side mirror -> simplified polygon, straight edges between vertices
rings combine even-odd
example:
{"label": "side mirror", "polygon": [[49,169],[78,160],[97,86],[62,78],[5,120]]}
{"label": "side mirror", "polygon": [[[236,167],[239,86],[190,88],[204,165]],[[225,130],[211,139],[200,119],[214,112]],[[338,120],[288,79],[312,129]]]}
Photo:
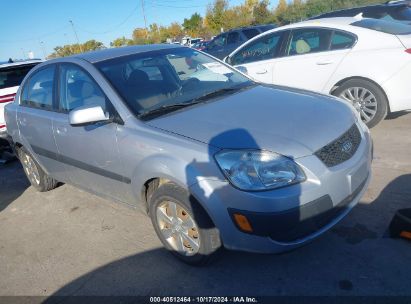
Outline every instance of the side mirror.
{"label": "side mirror", "polygon": [[110,118],[108,114],[105,114],[101,106],[91,106],[93,107],[87,106],[89,107],[83,107],[77,108],[69,112],[69,121],[70,125],[75,126],[80,126],[85,125],[106,121],[106,122],[110,121]]}
{"label": "side mirror", "polygon": [[248,71],[246,67],[242,66],[236,66],[236,69],[245,74],[248,74]]}

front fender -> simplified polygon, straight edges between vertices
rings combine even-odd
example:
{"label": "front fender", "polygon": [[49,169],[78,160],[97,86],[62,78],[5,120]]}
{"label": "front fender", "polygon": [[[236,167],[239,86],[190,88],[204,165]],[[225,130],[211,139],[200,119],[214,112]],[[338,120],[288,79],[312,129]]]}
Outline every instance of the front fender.
{"label": "front fender", "polygon": [[156,154],[143,159],[133,171],[132,182],[133,194],[140,202],[144,202],[145,198],[142,194],[144,193],[143,189],[146,182],[154,178],[163,178],[171,181],[188,191],[190,186],[204,179],[212,179],[224,181],[224,177],[213,160],[198,160],[194,158],[190,161],[174,156],[163,154]]}

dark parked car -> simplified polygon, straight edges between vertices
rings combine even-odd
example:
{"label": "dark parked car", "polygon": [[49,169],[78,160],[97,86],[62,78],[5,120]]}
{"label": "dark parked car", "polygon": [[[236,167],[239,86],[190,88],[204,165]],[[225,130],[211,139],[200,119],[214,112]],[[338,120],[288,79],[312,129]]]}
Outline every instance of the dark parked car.
{"label": "dark parked car", "polygon": [[378,19],[392,20],[411,24],[411,0],[404,1],[404,0],[398,1],[389,1],[385,3],[381,4],[353,8],[340,10],[327,13],[311,18],[312,19],[319,19],[333,17],[353,17],[361,13],[363,14],[363,17]]}
{"label": "dark parked car", "polygon": [[207,46],[203,51],[208,53],[217,58],[222,59],[228,55],[237,48],[245,42],[263,32],[267,31],[276,27],[275,25],[269,24],[268,25],[264,25],[248,27],[233,29],[227,32],[222,33],[209,42]]}

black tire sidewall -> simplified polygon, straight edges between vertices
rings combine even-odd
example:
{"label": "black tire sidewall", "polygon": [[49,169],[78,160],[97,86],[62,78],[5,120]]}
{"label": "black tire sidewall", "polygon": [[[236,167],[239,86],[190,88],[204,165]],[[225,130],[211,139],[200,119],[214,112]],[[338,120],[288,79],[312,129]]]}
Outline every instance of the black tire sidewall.
{"label": "black tire sidewall", "polygon": [[361,79],[352,79],[345,82],[333,92],[333,95],[338,97],[345,90],[354,87],[361,87],[366,89],[370,91],[376,97],[377,103],[377,112],[373,119],[367,123],[368,128],[372,128],[375,126],[385,118],[388,112],[388,101],[386,96],[382,89],[374,83],[367,80]]}
{"label": "black tire sidewall", "polygon": [[[193,199],[188,192],[175,184],[171,183],[166,183],[156,189],[150,199],[149,214],[153,225],[157,235],[163,244],[165,248],[184,262],[188,264],[200,266],[206,264],[214,254],[218,252],[221,245],[218,232],[211,220],[204,210],[199,206],[197,202],[193,202]],[[192,256],[185,256],[175,251],[164,238],[157,223],[156,212],[158,205],[165,201],[170,201],[179,205],[185,209],[195,221],[197,225],[200,238],[200,245],[199,252]],[[216,241],[218,245],[216,246]]]}

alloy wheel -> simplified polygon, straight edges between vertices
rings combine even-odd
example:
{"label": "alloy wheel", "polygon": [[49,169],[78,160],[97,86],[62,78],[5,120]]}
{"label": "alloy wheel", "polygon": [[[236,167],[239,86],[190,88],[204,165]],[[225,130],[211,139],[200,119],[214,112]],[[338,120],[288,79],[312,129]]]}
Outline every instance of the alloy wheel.
{"label": "alloy wheel", "polygon": [[352,87],[345,90],[341,93],[339,97],[351,102],[360,115],[362,120],[366,123],[370,122],[374,118],[377,113],[377,100],[375,96],[372,92],[367,89],[360,87]]}
{"label": "alloy wheel", "polygon": [[28,178],[33,184],[38,185],[40,184],[40,175],[37,167],[32,157],[25,153],[24,153],[22,161],[24,169]]}
{"label": "alloy wheel", "polygon": [[164,201],[157,206],[156,213],[157,222],[161,233],[164,238],[173,249],[182,255],[189,256],[195,255],[199,251],[200,245],[200,234],[197,225],[190,214],[182,207],[176,203],[171,201]]}

